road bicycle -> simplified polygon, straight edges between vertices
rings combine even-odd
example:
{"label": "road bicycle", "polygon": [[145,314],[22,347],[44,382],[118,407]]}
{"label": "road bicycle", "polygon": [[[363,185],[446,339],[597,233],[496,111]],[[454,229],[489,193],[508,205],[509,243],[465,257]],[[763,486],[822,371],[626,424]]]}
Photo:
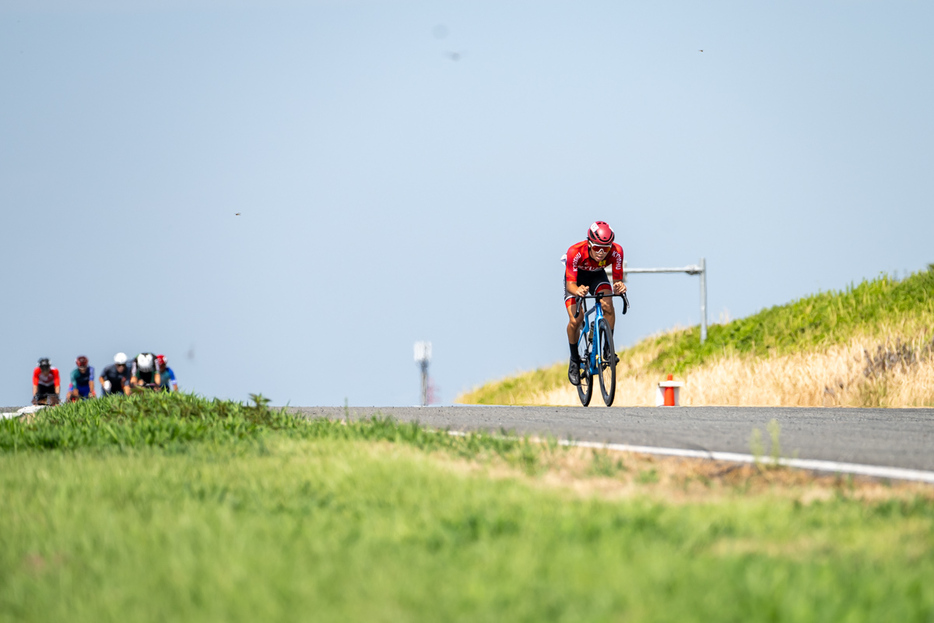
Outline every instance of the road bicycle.
{"label": "road bicycle", "polygon": [[56,406],[60,404],[60,399],[58,395],[53,393],[48,394],[44,394],[38,395],[33,398],[32,404],[35,406]]}
{"label": "road bicycle", "polygon": [[[598,376],[602,397],[607,407],[611,406],[615,398],[617,357],[615,351],[612,332],[605,318],[599,300],[605,297],[620,296],[623,301],[622,315],[626,314],[629,307],[628,297],[624,294],[600,294],[580,296],[578,314],[584,313],[584,321],[578,341],[578,351],[580,362],[580,383],[577,387],[578,394],[583,406],[589,406],[593,391],[593,377]],[[595,300],[588,309],[586,300]]]}

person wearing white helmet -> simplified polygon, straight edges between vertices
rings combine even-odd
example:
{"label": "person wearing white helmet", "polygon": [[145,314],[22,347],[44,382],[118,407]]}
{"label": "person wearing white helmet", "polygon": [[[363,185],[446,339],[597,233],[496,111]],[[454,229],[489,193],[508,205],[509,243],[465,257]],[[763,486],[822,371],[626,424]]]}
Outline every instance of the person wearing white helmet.
{"label": "person wearing white helmet", "polygon": [[103,370],[99,379],[101,386],[103,395],[123,393],[126,395],[130,395],[130,375],[127,366],[127,357],[125,353],[119,352],[114,357],[114,363]]}
{"label": "person wearing white helmet", "polygon": [[156,366],[155,354],[147,352],[138,354],[134,359],[131,366],[131,385],[134,387],[146,387],[152,389],[157,389],[160,384],[160,377]]}

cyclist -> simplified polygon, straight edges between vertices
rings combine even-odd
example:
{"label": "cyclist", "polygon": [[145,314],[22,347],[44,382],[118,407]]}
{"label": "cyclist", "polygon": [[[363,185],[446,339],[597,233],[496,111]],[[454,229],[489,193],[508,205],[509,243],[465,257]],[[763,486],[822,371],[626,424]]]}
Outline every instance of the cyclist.
{"label": "cyclist", "polygon": [[178,387],[174,372],[167,364],[167,359],[164,355],[160,354],[156,358],[157,368],[160,378],[160,389],[164,391],[178,391]]}
{"label": "cyclist", "polygon": [[33,374],[33,397],[32,402],[34,405],[41,404],[53,405],[58,404],[59,400],[60,386],[60,377],[58,369],[51,366],[48,358],[40,358]]}
{"label": "cyclist", "polygon": [[102,389],[102,395],[123,393],[126,395],[130,395],[130,380],[129,371],[126,366],[127,358],[124,353],[120,352],[114,356],[114,363],[103,370],[99,379]]}
{"label": "cyclist", "polygon": [[94,368],[90,366],[87,356],[78,356],[75,363],[77,367],[71,374],[68,392],[68,399],[72,401],[89,397],[94,398],[96,397],[94,385]]}
{"label": "cyclist", "polygon": [[155,368],[155,356],[151,353],[140,353],[133,361],[131,369],[131,386],[155,388],[160,385],[160,377],[158,372]]}
{"label": "cyclist", "polygon": [[[608,293],[621,294],[627,291],[623,280],[623,248],[614,241],[615,235],[611,227],[605,221],[596,221],[591,225],[587,235],[587,239],[573,245],[568,249],[565,259],[564,293],[566,309],[568,313],[567,335],[570,349],[570,360],[568,372],[569,381],[576,386],[580,384],[580,362],[577,345],[583,320],[582,308],[578,297],[589,294]],[[615,312],[611,296],[600,300],[604,316],[611,330],[615,328]],[[613,284],[611,285],[605,270],[608,265],[612,267]]]}

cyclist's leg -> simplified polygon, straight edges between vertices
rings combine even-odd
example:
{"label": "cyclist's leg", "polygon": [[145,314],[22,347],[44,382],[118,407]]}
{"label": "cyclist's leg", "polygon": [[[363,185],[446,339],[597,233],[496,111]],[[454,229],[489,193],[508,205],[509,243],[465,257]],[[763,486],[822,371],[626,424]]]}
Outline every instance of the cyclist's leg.
{"label": "cyclist's leg", "polygon": [[[611,333],[610,340],[612,343],[612,334],[615,328],[615,310],[612,295],[605,298],[600,299],[600,303],[605,321]],[[597,282],[594,287],[595,291],[602,294],[612,294],[612,287],[605,273],[601,271],[602,273],[596,280]],[[612,354],[615,358],[615,353]]]}
{"label": "cyclist's leg", "polygon": [[[583,315],[580,308],[579,301],[576,297],[568,293],[568,282],[563,271],[562,273],[562,286],[563,298],[569,318],[567,329],[567,333],[569,344],[576,345],[579,338],[580,330],[583,320]],[[572,354],[576,354],[576,350],[572,350]],[[578,285],[585,285],[579,281]]]}
{"label": "cyclist's leg", "polygon": [[569,297],[565,302],[567,312],[569,319],[567,327],[567,332],[569,344],[577,345],[583,321],[583,315],[580,311],[580,306],[575,297]]}
{"label": "cyclist's leg", "polygon": [[615,331],[615,311],[612,297],[608,297],[600,300],[603,311],[604,318],[606,319],[611,331]]}
{"label": "cyclist's leg", "polygon": [[564,278],[564,274],[562,274],[562,284],[566,309],[568,316],[567,334],[570,354],[568,373],[568,378],[571,384],[575,385],[579,385],[580,381],[580,365],[577,344],[580,334],[581,327],[584,317],[579,300],[575,297],[567,293],[567,283]]}
{"label": "cyclist's leg", "polygon": [[[605,271],[599,271],[594,279],[594,284],[591,288],[591,291],[596,294],[612,294],[612,287],[606,274]],[[610,296],[599,300],[601,305],[604,317],[606,319],[611,331],[615,330],[615,311],[612,297]]]}
{"label": "cyclist's leg", "polygon": [[566,308],[569,316],[569,320],[567,328],[570,355],[568,369],[568,378],[570,383],[576,386],[580,384],[580,358],[577,345],[580,334],[581,325],[583,321],[583,313],[581,313],[580,306],[574,297],[570,297],[566,302]]}
{"label": "cyclist's leg", "polygon": [[54,385],[45,385],[39,384],[37,390],[36,396],[39,402],[44,403],[49,400],[51,396],[56,395]]}

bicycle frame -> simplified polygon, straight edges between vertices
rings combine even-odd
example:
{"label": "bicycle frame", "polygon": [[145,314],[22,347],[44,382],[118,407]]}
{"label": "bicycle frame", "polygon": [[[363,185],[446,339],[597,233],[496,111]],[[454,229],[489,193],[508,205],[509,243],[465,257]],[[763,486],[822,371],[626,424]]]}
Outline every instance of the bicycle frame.
{"label": "bicycle frame", "polygon": [[[584,408],[589,406],[593,393],[595,376],[600,386],[600,392],[607,407],[613,406],[617,381],[616,370],[618,358],[614,352],[615,346],[611,329],[605,319],[601,299],[614,296],[613,294],[599,293],[578,297],[575,319],[579,319],[581,330],[576,347],[579,355],[580,382],[576,384],[578,395]],[[628,311],[628,299],[625,293],[620,293],[623,303],[622,315]],[[593,299],[597,301],[588,309],[586,299]]]}
{"label": "bicycle frame", "polygon": [[[582,356],[580,360],[584,361],[583,355],[586,355],[586,363],[590,375],[599,375],[598,360],[603,360],[602,343],[599,333],[600,321],[605,317],[599,300],[608,297],[620,296],[623,300],[623,316],[628,312],[628,298],[624,294],[600,294],[580,296],[576,297],[579,301],[578,315],[584,313],[584,320],[578,340],[578,353]],[[597,301],[588,310],[586,302],[589,299]]]}

